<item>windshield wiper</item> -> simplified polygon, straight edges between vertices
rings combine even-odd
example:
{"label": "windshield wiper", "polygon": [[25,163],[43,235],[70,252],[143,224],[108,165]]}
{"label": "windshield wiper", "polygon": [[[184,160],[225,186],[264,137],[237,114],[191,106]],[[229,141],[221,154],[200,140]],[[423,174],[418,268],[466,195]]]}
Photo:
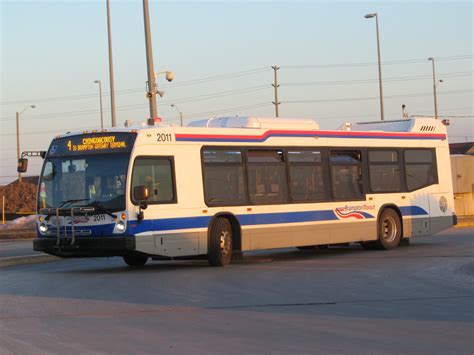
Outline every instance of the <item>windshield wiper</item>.
{"label": "windshield wiper", "polygon": [[112,212],[105,208],[97,201],[93,201],[93,202],[89,204],[89,206],[94,207],[95,207],[98,212],[104,213],[110,216],[115,219],[117,218],[117,215],[113,214]]}
{"label": "windshield wiper", "polygon": [[67,204],[72,203],[84,201],[88,201],[91,199],[87,198],[82,198],[84,199],[73,199],[62,201],[60,203],[57,208],[60,208]]}

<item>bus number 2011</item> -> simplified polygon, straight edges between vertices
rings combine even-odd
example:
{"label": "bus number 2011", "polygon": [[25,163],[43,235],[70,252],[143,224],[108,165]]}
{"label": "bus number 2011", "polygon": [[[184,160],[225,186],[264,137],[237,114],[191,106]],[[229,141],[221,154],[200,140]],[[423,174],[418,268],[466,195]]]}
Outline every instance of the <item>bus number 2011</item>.
{"label": "bus number 2011", "polygon": [[173,141],[172,136],[173,135],[169,133],[167,134],[163,133],[159,134],[161,133],[157,134],[157,142],[169,142]]}

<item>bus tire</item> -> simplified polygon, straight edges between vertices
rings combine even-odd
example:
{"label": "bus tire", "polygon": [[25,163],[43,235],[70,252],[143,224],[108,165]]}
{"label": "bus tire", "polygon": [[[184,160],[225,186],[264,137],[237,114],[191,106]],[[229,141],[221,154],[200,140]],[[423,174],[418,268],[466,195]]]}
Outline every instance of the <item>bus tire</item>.
{"label": "bus tire", "polygon": [[363,249],[366,250],[376,250],[377,248],[376,242],[372,241],[368,241],[370,242],[362,242],[360,243]]}
{"label": "bus tire", "polygon": [[378,239],[375,243],[377,249],[384,250],[388,250],[396,248],[400,242],[402,233],[400,217],[393,209],[387,208],[381,214],[378,221],[377,225]]}
{"label": "bus tire", "polygon": [[328,245],[310,245],[308,246],[301,246],[295,247],[299,250],[304,251],[308,251],[321,250],[328,249]]}
{"label": "bus tire", "polygon": [[124,262],[129,266],[135,267],[144,266],[146,263],[148,259],[148,257],[144,255],[140,254],[130,254],[123,256],[123,258]]}
{"label": "bus tire", "polygon": [[210,265],[215,266],[226,266],[230,264],[232,257],[233,250],[232,241],[232,228],[230,223],[228,219],[221,217],[217,217],[212,224],[209,236],[209,244],[208,261]]}

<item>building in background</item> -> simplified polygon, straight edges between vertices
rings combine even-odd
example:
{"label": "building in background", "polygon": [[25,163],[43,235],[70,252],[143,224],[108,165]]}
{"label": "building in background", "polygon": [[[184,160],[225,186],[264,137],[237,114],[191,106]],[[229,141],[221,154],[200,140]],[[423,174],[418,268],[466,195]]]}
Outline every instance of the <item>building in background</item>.
{"label": "building in background", "polygon": [[474,142],[469,142],[465,143],[458,143],[450,144],[451,164],[456,215],[461,216],[474,215]]}

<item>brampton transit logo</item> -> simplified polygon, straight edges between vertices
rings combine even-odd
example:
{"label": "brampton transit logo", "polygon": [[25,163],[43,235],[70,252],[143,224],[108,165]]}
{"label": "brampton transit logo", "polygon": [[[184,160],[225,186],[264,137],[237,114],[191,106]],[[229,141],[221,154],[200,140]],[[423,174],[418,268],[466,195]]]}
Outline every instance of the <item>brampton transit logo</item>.
{"label": "brampton transit logo", "polygon": [[366,211],[371,210],[375,210],[375,205],[369,205],[365,204],[363,205],[355,205],[351,206],[347,205],[343,207],[340,207],[335,209],[335,213],[339,219],[345,219],[350,218],[361,219],[374,218],[374,216],[369,213],[365,212]]}

